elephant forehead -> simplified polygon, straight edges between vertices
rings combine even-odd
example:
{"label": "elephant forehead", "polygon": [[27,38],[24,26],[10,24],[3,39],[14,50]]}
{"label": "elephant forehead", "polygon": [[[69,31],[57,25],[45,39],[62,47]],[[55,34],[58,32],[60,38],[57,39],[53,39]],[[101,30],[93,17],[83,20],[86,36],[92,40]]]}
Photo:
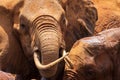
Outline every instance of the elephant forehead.
{"label": "elephant forehead", "polygon": [[36,1],[32,0],[26,0],[24,6],[22,10],[22,14],[20,15],[23,15],[28,18],[30,19],[28,20],[33,20],[37,17],[43,15],[50,15],[57,19],[58,21],[61,15],[64,11],[58,2],[59,1],[53,0],[34,0]]}
{"label": "elephant forehead", "polygon": [[87,37],[83,39],[80,40],[83,42],[89,44],[96,45],[101,44],[101,42],[98,38],[97,36],[93,37]]}

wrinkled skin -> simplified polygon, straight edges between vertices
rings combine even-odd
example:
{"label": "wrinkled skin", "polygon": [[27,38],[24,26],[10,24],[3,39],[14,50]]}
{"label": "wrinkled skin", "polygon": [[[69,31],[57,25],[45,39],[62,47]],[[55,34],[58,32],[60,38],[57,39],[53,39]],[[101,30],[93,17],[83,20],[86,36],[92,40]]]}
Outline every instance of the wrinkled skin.
{"label": "wrinkled skin", "polygon": [[[36,53],[37,51],[41,60],[42,64],[47,64],[59,58],[63,54],[60,54],[63,48],[64,50],[65,46],[66,43],[66,49],[69,50],[74,42],[78,39],[89,35],[94,31],[94,25],[97,19],[97,13],[95,8],[91,2],[90,3],[90,5],[85,4],[89,2],[86,1],[86,2],[79,0],[80,3],[76,5],[78,6],[82,4],[85,5],[80,12],[76,13],[78,14],[77,18],[73,17],[77,14],[72,10],[69,11],[66,7],[71,7],[71,6],[75,7],[74,3],[76,3],[76,1],[72,4],[68,5],[69,1],[65,5],[64,10],[58,2],[54,0],[38,0],[34,1],[30,0],[24,0],[26,1],[21,1],[13,7],[9,9],[8,8],[11,17],[9,18],[8,16],[7,20],[11,19],[10,25],[14,25],[12,30],[15,34],[15,38],[11,38],[9,39],[15,39],[19,42],[14,44],[19,44],[19,46],[16,50],[11,47],[14,51],[15,50],[19,52],[9,54],[2,59],[3,63],[5,63],[4,65],[2,64],[2,69],[15,73],[19,74],[21,76],[17,76],[17,79],[25,80],[29,80],[32,78],[40,79],[42,77],[39,75],[41,75],[45,77],[49,77],[53,80],[56,80],[56,78],[61,80],[62,76],[61,74],[60,76],[61,71],[63,71],[64,63],[62,62],[59,64],[57,64],[61,66],[58,66],[59,70],[57,69],[57,65],[49,69],[45,70],[40,70],[40,74],[38,70],[35,65],[33,60],[33,56],[34,48],[38,47],[37,48]],[[70,18],[68,14],[68,13],[72,11],[73,11],[74,15]],[[68,25],[66,28],[66,18],[68,18]],[[71,18],[74,20],[76,25],[72,25],[75,23],[72,23]],[[81,32],[85,32],[85,35],[81,37],[84,33]],[[83,14],[87,12],[88,14],[86,15]],[[15,59],[14,57],[15,53],[16,55]],[[7,31],[11,33],[13,32],[9,31]],[[60,78],[58,78],[58,74],[59,76]],[[53,77],[52,79],[51,77],[52,75]],[[6,7],[5,10],[7,10]],[[8,13],[9,12],[5,13],[8,14]],[[5,14],[4,17],[6,17]],[[12,41],[15,42],[14,40]],[[64,42],[65,39],[65,44]],[[55,43],[50,43],[53,42]]]}
{"label": "wrinkled skin", "polygon": [[120,80],[120,62],[120,50],[119,52],[120,46],[120,28],[115,28],[111,29],[108,30],[104,31],[103,31],[97,35],[92,37],[87,37],[79,40],[75,43],[70,52],[68,56],[72,62],[73,68],[68,67],[70,66],[65,65],[65,67],[64,80]]}
{"label": "wrinkled skin", "polygon": [[98,33],[102,31],[107,29],[120,27],[120,9],[119,5],[120,7],[119,3],[120,4],[119,0],[92,0],[94,3],[98,11],[98,21],[96,23],[95,29],[95,33]]}
{"label": "wrinkled skin", "polygon": [[66,17],[68,21],[68,23],[65,35],[66,49],[68,51],[70,50],[73,45],[76,41],[76,40],[80,40],[79,39],[84,37],[93,35],[94,31],[95,23],[97,21],[98,17],[97,11],[92,1],[90,0],[59,0],[65,11]]}
{"label": "wrinkled skin", "polygon": [[[64,45],[66,44],[66,50],[69,50],[74,42],[79,39],[83,37],[92,35],[94,31],[94,25],[97,19],[97,12],[92,2],[88,1],[83,1],[79,0],[78,2],[75,0],[68,0],[66,3],[65,7],[68,7],[68,9],[64,8],[64,11],[63,9],[59,3],[55,0],[49,0],[43,1],[45,0],[30,1],[26,0],[20,14],[20,22],[18,27],[16,28],[18,33],[20,36],[21,43],[25,54],[28,58],[34,54],[30,52],[33,52],[34,47],[37,47],[38,49],[39,56],[41,59],[42,64],[47,64],[55,60],[61,56],[59,56],[62,48],[63,50],[65,47]],[[57,71],[57,65],[55,65],[55,66],[49,69],[45,70],[40,70],[40,74],[44,77],[48,77],[48,78],[54,75]],[[77,12],[73,10],[68,10],[72,8],[71,7],[80,6],[79,9],[81,9],[80,12]],[[49,20],[49,16],[51,17],[55,19],[58,23],[56,23],[53,19],[53,22]],[[68,24],[66,28],[66,25],[66,17],[68,21]],[[49,24],[52,24],[56,26],[52,26]],[[45,19],[49,21],[44,21]],[[75,23],[71,23],[74,21],[75,21]],[[76,15],[77,13],[77,17],[75,17]],[[69,15],[73,15],[72,17]],[[68,39],[68,35],[70,35],[69,37]],[[43,24],[44,23],[45,24],[47,25],[44,25]],[[79,4],[76,3],[80,2],[79,3]],[[84,14],[85,12],[86,14],[86,15]],[[44,16],[47,15],[49,15],[48,16]],[[53,71],[53,73],[50,72]],[[73,4],[68,4],[71,3]],[[80,5],[83,4],[82,6]],[[65,14],[64,12],[65,9]],[[73,14],[68,14],[71,13]],[[55,43],[50,43],[53,42]],[[52,38],[51,36],[52,34]],[[65,44],[64,43],[65,40]],[[70,40],[70,44],[69,42]],[[74,2],[71,2],[72,1]],[[44,5],[45,4],[47,5]],[[39,5],[41,6],[38,6]],[[42,19],[43,17],[43,20]],[[77,25],[74,25],[75,24]],[[70,38],[72,39],[69,39]]]}
{"label": "wrinkled skin", "polygon": [[[1,68],[2,70],[6,70],[15,73],[19,74],[21,75],[16,78],[21,78],[21,80],[28,80],[33,77],[34,78],[36,78],[38,75],[40,79],[40,77],[37,69],[34,64],[33,59],[33,48],[35,47],[39,47],[39,51],[43,52],[46,51],[48,51],[47,53],[49,57],[50,58],[49,60],[44,62],[43,64],[48,64],[49,62],[47,61],[53,61],[58,58],[59,58],[61,54],[59,54],[60,49],[64,48],[64,43],[62,39],[61,30],[60,25],[61,27],[61,23],[64,28],[65,24],[63,21],[65,19],[64,16],[64,11],[57,1],[54,0],[54,1],[51,0],[45,1],[44,0],[40,2],[38,1],[40,0],[32,2],[35,4],[43,4],[41,5],[44,9],[41,11],[40,6],[36,7],[32,4],[29,4],[30,1],[25,0],[27,1],[23,2],[25,1],[20,1],[19,3],[15,5],[14,10],[12,7],[13,13],[10,8],[10,13],[8,8],[8,11],[8,12],[4,12],[5,9],[7,11],[7,10],[5,7],[1,6],[2,13],[2,17],[7,17],[6,20],[2,20],[1,23],[1,24],[7,22],[8,22],[8,25],[3,24],[6,26],[5,28],[9,30],[7,34],[3,34],[6,35],[8,35],[8,39],[7,37],[6,41],[11,39],[9,39],[10,36],[13,41],[10,44],[8,41],[7,45],[12,44],[13,46],[10,46],[10,47],[11,50],[18,50],[18,52],[15,52],[15,51],[12,53],[8,50],[7,50],[6,45],[4,47],[9,54],[4,53],[0,53],[2,55],[1,58]],[[44,20],[46,16],[45,16],[46,14],[48,18],[45,20],[46,22],[45,28],[40,29],[39,24],[38,24],[36,28],[36,22],[34,25],[33,22],[34,20],[39,17]],[[45,36],[42,40],[46,40],[48,39],[52,41],[42,41],[40,42],[39,43],[39,38],[37,33],[41,33],[43,32],[47,32],[42,35]],[[51,73],[49,75],[47,76],[52,76],[56,73],[57,67],[58,66],[54,66],[52,70],[53,74],[51,72],[51,69],[46,71]],[[19,49],[16,45],[15,48],[13,44],[19,44],[20,49],[22,45],[22,50],[21,49],[19,53]],[[48,14],[45,10],[46,8],[47,7],[51,6],[53,3],[53,7],[48,9]],[[45,56],[44,55],[46,55],[46,53],[45,53],[41,59],[45,61],[47,57]],[[4,37],[1,33],[0,36],[3,37],[3,41],[1,45],[7,43],[4,43]],[[27,6],[29,5],[31,6],[35,9],[27,9],[28,7]],[[38,27],[40,32],[31,32],[36,30]],[[25,19],[25,21],[30,21],[29,23],[23,23],[24,21],[23,19]],[[44,48],[43,51],[40,50],[41,46],[43,46]],[[26,10],[26,8],[28,12],[30,11],[30,15],[24,11],[26,11]],[[8,29],[13,27],[10,25],[12,25],[14,25],[13,28],[14,30]],[[14,41],[14,40],[16,36],[16,40],[18,40],[18,43]],[[38,15],[33,13],[37,11],[38,11]],[[47,48],[49,49],[45,50],[46,48],[44,45],[49,47]],[[54,12],[51,10],[54,6]],[[11,34],[15,31],[15,35]],[[34,17],[31,18],[31,13]],[[22,6],[22,12],[20,12],[21,8]],[[46,5],[42,6],[45,2]],[[25,3],[25,6],[23,6],[23,3]],[[20,14],[20,18],[18,18],[19,16],[19,12]],[[16,56],[14,59],[13,55],[13,53],[15,57]],[[6,14],[10,16],[3,15]],[[9,63],[9,62],[13,62],[14,63]],[[41,29],[45,29],[44,31]],[[53,44],[50,42],[54,42]],[[51,45],[53,46],[49,46],[47,45]],[[9,48],[9,46],[8,45],[7,47]],[[9,20],[10,18],[11,22]],[[44,43],[42,44],[41,42],[42,42]],[[41,54],[38,55],[41,56]],[[48,1],[48,6],[47,4]],[[4,27],[3,25],[1,26]],[[51,25],[51,30],[50,28]],[[8,57],[9,59],[7,60]],[[45,13],[43,12],[45,11]],[[55,15],[53,14],[55,13]],[[44,27],[43,25],[42,27]],[[23,52],[21,51],[23,50]],[[57,54],[56,52],[57,50]],[[24,52],[24,56],[23,54]],[[9,57],[7,56],[9,55]],[[56,8],[57,7],[59,8]],[[44,17],[41,17],[42,16]],[[13,23],[14,21],[14,24]],[[52,34],[49,34],[50,33]],[[49,44],[50,43],[52,44]],[[53,54],[50,54],[51,53]],[[27,59],[24,59],[25,58]]]}
{"label": "wrinkled skin", "polygon": [[15,80],[15,78],[12,74],[3,72],[4,71],[0,71],[0,80]]}
{"label": "wrinkled skin", "polygon": [[[22,6],[21,11],[19,16],[20,16],[18,20],[18,24],[14,24],[14,28],[19,36],[20,41],[23,49],[26,56],[31,62],[33,61],[33,57],[32,57],[34,52],[36,51],[37,52],[39,57],[40,57],[39,61],[44,65],[49,64],[49,63],[54,61],[60,57],[59,55],[63,55],[59,53],[62,51],[60,50],[64,49],[64,42],[62,32],[62,30],[64,31],[64,29],[63,29],[61,29],[61,25],[64,28],[65,26],[65,16],[64,11],[60,4],[55,0],[35,0],[37,1],[29,0],[25,0],[24,3],[23,8]],[[56,74],[57,70],[58,64],[55,65],[49,68],[45,69],[39,69],[40,75],[46,78],[50,78]],[[36,48],[37,48],[37,50],[33,50]],[[33,65],[35,64],[33,63],[32,63]],[[39,5],[41,6],[38,6]]]}

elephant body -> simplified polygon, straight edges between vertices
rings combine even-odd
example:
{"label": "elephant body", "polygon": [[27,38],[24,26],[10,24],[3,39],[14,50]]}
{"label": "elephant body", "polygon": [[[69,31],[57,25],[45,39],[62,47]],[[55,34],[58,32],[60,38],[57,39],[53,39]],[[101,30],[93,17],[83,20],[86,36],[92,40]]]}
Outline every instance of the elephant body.
{"label": "elephant body", "polygon": [[120,78],[120,70],[120,53],[119,48],[120,50],[120,28],[112,28],[114,29],[109,29],[101,32],[96,35],[97,36],[88,37],[78,40],[73,46],[68,56],[69,57],[71,62],[73,66],[73,68],[71,68],[67,65],[65,65],[64,80],[97,80],[119,80]]}
{"label": "elephant body", "polygon": [[[64,61],[59,62],[61,63],[52,64],[52,66],[48,67],[49,64],[62,57],[62,53],[66,45],[66,50],[68,50],[69,51],[73,43],[77,40],[83,37],[90,35],[94,30],[94,25],[97,19],[97,12],[92,2],[88,1],[80,0],[78,0],[79,4],[75,4],[78,2],[75,0],[75,2],[74,3],[69,5],[70,1],[68,0],[65,6],[61,5],[60,4],[57,0],[34,0],[36,1],[30,0],[18,0],[18,2],[15,2],[14,6],[10,7],[8,6],[12,6],[10,4],[6,6],[0,6],[0,15],[3,19],[0,20],[0,25],[3,30],[5,34],[3,34],[8,36],[7,39],[5,37],[7,43],[6,44],[3,50],[6,49],[7,52],[3,53],[0,53],[2,56],[0,54],[0,65],[2,70],[18,74],[19,75],[15,78],[18,79],[22,80],[39,79],[43,78],[42,79],[46,78],[49,80],[55,80],[62,79],[64,68]],[[69,10],[72,7],[70,6],[75,7],[76,5],[79,6],[80,12],[77,12],[77,17],[75,17],[76,13],[75,13],[74,9],[69,11]],[[73,11],[73,15],[70,18],[69,13]],[[37,56],[38,57],[33,57],[36,52]],[[68,19],[68,25],[66,25],[67,21],[66,19]],[[10,3],[13,5],[14,1]],[[70,19],[73,18],[73,21]],[[71,22],[75,21],[75,23]],[[2,33],[0,33],[1,37]],[[68,6],[69,9],[67,9]]]}
{"label": "elephant body", "polygon": [[120,9],[119,5],[116,4],[119,4],[119,0],[93,0],[94,3],[98,11],[98,21],[96,23],[95,29],[95,33],[98,33],[104,30],[112,28],[116,28],[120,26]]}

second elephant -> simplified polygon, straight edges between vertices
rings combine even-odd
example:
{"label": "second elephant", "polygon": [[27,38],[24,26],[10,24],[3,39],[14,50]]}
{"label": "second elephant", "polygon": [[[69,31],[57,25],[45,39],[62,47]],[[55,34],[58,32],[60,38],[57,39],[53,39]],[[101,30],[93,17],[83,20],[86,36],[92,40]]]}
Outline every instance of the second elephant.
{"label": "second elephant", "polygon": [[96,35],[97,36],[88,37],[78,40],[74,45],[71,50],[68,57],[70,58],[70,61],[73,67],[68,67],[70,66],[66,64],[64,76],[64,80],[120,80],[120,57],[119,59],[120,55],[120,28],[112,28],[114,29],[109,29],[101,32]]}

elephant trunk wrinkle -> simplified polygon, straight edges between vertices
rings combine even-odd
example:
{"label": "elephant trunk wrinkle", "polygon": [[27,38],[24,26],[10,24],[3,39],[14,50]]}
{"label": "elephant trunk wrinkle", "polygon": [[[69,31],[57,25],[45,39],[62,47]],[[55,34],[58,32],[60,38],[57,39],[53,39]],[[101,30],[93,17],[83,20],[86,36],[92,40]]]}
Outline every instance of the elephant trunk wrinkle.
{"label": "elephant trunk wrinkle", "polygon": [[49,28],[47,29],[52,28],[58,30],[60,29],[60,26],[57,20],[53,17],[49,15],[43,15],[38,17],[32,22],[34,23],[32,23],[34,27],[33,27],[32,31],[34,29],[42,30],[43,28],[43,26],[44,28],[46,24],[46,28]]}
{"label": "elephant trunk wrinkle", "polygon": [[[53,33],[48,31],[48,32],[43,30],[43,31],[38,32],[38,37],[40,45],[41,46],[39,46],[41,50],[40,49],[41,53],[40,56],[41,54],[41,61],[43,65],[49,64],[50,63],[59,58],[59,46],[60,48],[59,44],[60,46],[59,42],[59,38],[55,36],[57,36],[57,35],[54,31]],[[51,73],[52,70],[54,74],[56,73],[54,71],[58,70],[57,69],[57,63],[56,65],[52,67],[47,70],[43,70],[42,72],[42,70],[40,71],[42,76],[42,73],[44,77],[47,77],[53,73]],[[47,73],[47,76],[46,75]]]}
{"label": "elephant trunk wrinkle", "polygon": [[[41,56],[41,63],[44,65],[50,64],[52,62],[58,59],[59,57],[60,42],[61,36],[60,27],[57,21],[57,20],[52,17],[48,15],[42,15],[44,16],[40,16],[33,21],[33,25],[35,26],[35,32],[36,32],[35,34],[38,38],[39,44],[36,46],[39,46],[41,52],[42,53],[38,55]],[[48,68],[49,69],[40,70],[40,73],[43,77],[48,78],[54,76],[57,70],[57,68],[58,64],[55,65]]]}

